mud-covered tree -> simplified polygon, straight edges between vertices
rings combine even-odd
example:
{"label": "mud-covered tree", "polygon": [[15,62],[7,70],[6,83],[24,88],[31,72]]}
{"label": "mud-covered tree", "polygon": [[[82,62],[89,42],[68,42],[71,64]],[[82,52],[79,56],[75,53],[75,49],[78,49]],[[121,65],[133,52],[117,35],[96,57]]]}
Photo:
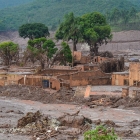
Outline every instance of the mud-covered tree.
{"label": "mud-covered tree", "polygon": [[80,20],[77,16],[76,18],[73,13],[68,13],[70,14],[65,15],[64,21],[61,23],[55,35],[56,39],[58,40],[62,39],[63,41],[67,41],[72,40],[73,44],[73,50],[76,51],[77,51],[76,45],[81,38],[82,36],[80,28]]}
{"label": "mud-covered tree", "polygon": [[20,25],[19,32],[20,37],[26,38],[30,38],[28,39],[32,40],[37,38],[46,37],[50,35],[48,28],[45,24],[39,23],[26,23],[28,24],[23,24],[21,27]]}
{"label": "mud-covered tree", "polygon": [[25,62],[29,60],[31,60],[34,64],[34,62],[39,61],[42,69],[44,69],[45,65],[46,62],[48,67],[49,65],[51,60],[54,54],[56,53],[57,49],[55,46],[55,43],[51,40],[49,39],[48,41],[47,39],[43,37],[44,38],[33,39],[35,40],[29,40],[28,43],[27,50],[25,52],[24,59],[25,57]]}
{"label": "mud-covered tree", "polygon": [[65,65],[66,67],[67,64],[71,64],[72,62],[72,54],[71,50],[69,46],[66,42],[62,42],[61,45],[62,46],[59,52],[58,53],[58,57],[56,57],[57,61],[58,59],[60,63],[60,65]]}
{"label": "mud-covered tree", "polygon": [[18,44],[16,44],[10,41],[6,42],[4,42],[0,43],[0,56],[5,65],[11,65],[12,61],[16,61],[17,62],[19,58],[19,48]]}
{"label": "mud-covered tree", "polygon": [[64,59],[65,62],[72,63],[72,54],[71,50],[69,46],[66,42],[62,42],[61,45],[62,46],[61,53],[63,55]]}
{"label": "mud-covered tree", "polygon": [[72,54],[71,50],[69,46],[66,42],[62,42],[61,44],[61,48],[57,51],[52,60],[50,64],[51,67],[53,64],[65,65],[65,66],[69,65],[73,65],[71,64],[72,62]]}
{"label": "mud-covered tree", "polygon": [[80,26],[81,24],[81,30],[83,37],[82,37],[85,43],[86,42],[90,47],[91,56],[92,55],[97,55],[98,53],[99,44],[100,45],[101,45],[105,43],[106,44],[108,43],[108,39],[109,41],[112,37],[111,30],[111,28],[107,23],[105,16],[104,17],[101,13],[95,12],[91,13],[89,13],[82,16],[81,19]]}

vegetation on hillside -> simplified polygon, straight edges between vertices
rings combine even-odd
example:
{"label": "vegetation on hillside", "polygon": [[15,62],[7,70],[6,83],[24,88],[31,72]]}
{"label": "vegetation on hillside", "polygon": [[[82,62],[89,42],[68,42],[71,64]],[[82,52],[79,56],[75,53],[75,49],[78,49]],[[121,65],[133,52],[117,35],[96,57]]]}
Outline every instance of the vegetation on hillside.
{"label": "vegetation on hillside", "polygon": [[129,10],[123,10],[125,9],[120,10],[116,8],[114,8],[114,9],[110,11],[105,14],[108,21],[112,27],[117,29],[118,30],[125,29],[123,30],[139,29],[140,29],[140,17],[138,11],[133,7]]}
{"label": "vegetation on hillside", "polygon": [[9,7],[13,7],[23,4],[28,3],[34,0],[0,0],[0,9],[9,8]]}
{"label": "vegetation on hillside", "polygon": [[[45,24],[50,27],[50,28],[55,29],[57,25],[61,22],[64,15],[70,12],[73,12],[76,16],[80,16],[86,13],[97,11],[101,12],[104,14],[111,11],[112,9],[116,8],[120,10],[129,10],[133,7],[138,11],[140,10],[138,5],[139,1],[137,0],[133,1],[133,4],[131,0],[105,0],[86,0],[88,1],[82,0],[34,0],[31,4],[20,6],[14,8],[4,9],[0,11],[0,30],[17,30],[22,24],[38,22]],[[139,27],[133,26],[133,29],[138,28],[139,30]],[[130,21],[130,25],[132,22],[134,21]],[[121,25],[121,29],[123,29]],[[139,19],[138,21],[135,22],[139,22]]]}
{"label": "vegetation on hillside", "polygon": [[133,4],[138,6],[136,7],[140,7],[140,0],[127,0],[129,1]]}

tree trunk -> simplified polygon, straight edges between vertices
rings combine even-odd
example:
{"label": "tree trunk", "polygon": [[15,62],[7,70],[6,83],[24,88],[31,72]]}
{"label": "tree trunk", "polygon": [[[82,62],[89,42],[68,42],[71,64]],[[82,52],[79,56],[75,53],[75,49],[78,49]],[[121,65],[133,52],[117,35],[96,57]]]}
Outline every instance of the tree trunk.
{"label": "tree trunk", "polygon": [[73,51],[77,51],[76,43],[77,42],[73,41]]}
{"label": "tree trunk", "polygon": [[94,54],[94,49],[93,45],[90,45],[90,54],[93,58]]}
{"label": "tree trunk", "polygon": [[41,69],[44,69],[45,68],[45,64],[44,61],[39,62],[41,63]]}
{"label": "tree trunk", "polygon": [[98,54],[98,47],[96,47],[98,46],[94,47],[94,53],[96,57]]}

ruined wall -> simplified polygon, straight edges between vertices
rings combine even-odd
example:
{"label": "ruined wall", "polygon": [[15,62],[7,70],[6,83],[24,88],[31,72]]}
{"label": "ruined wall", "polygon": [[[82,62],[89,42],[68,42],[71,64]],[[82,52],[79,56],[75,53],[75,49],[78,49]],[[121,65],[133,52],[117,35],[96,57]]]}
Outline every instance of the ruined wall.
{"label": "ruined wall", "polygon": [[128,87],[129,83],[129,74],[123,74],[119,73],[121,74],[117,73],[119,74],[116,73],[114,74],[112,74],[112,85],[122,86],[127,85]]}
{"label": "ruined wall", "polygon": [[5,84],[5,80],[0,79],[0,86],[4,86]]}
{"label": "ruined wall", "polygon": [[73,68],[77,69],[79,71],[84,71],[84,65],[78,65]]}
{"label": "ruined wall", "polygon": [[56,69],[65,70],[70,70],[72,68],[69,66],[62,66],[54,65],[50,68]]}
{"label": "ruined wall", "polygon": [[88,65],[84,65],[84,71],[90,71],[95,70],[95,71],[99,69],[99,65],[97,64],[86,64]]}
{"label": "ruined wall", "polygon": [[8,74],[9,75],[5,74],[4,75],[0,75],[0,84],[1,86],[10,85],[18,84],[18,80],[22,78],[23,76],[22,75]]}
{"label": "ruined wall", "polygon": [[140,62],[132,62],[131,64],[130,62],[129,71],[129,85],[132,86],[139,86],[140,88]]}
{"label": "ruined wall", "polygon": [[91,62],[91,57],[89,56],[82,56],[80,61],[78,62],[81,64],[86,64]]}
{"label": "ruined wall", "polygon": [[107,74],[103,73],[100,69],[95,71],[94,70],[92,71],[82,72],[78,72],[70,75],[70,86],[78,86],[93,85],[106,85],[111,84],[111,82],[110,78],[111,74]]}
{"label": "ruined wall", "polygon": [[18,80],[18,84],[25,85],[34,86],[38,86],[42,87],[42,81],[45,80],[49,80],[49,77],[45,76],[37,76],[33,75],[31,76],[29,75],[25,76],[25,75],[21,78],[23,79]]}
{"label": "ruined wall", "polygon": [[50,78],[50,88],[57,90],[60,90],[61,86],[61,84],[59,80],[55,78]]}
{"label": "ruined wall", "polygon": [[39,73],[37,74],[44,75],[57,76],[57,75],[68,74],[79,71],[75,69],[74,70],[70,70],[60,69],[62,70],[58,69],[47,69],[43,71],[42,71]]}
{"label": "ruined wall", "polygon": [[57,76],[58,79],[69,80],[70,79],[70,75],[68,74],[63,74],[65,75],[61,75]]}
{"label": "ruined wall", "polygon": [[105,57],[95,56],[93,60],[94,63],[101,63],[108,60],[113,60],[111,58]]}
{"label": "ruined wall", "polygon": [[120,72],[124,70],[124,57],[119,58],[121,59],[114,59],[110,58],[107,60],[101,63],[100,66],[101,70],[106,73],[116,72]]}
{"label": "ruined wall", "polygon": [[80,61],[82,56],[82,53],[79,51],[74,51],[74,60],[76,61]]}

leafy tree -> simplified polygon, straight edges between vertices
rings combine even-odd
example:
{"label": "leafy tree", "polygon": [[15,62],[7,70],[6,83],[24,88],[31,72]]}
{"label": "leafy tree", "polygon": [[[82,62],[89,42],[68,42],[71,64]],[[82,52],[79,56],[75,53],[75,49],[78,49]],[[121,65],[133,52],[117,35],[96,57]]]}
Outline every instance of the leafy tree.
{"label": "leafy tree", "polygon": [[113,23],[116,24],[118,22],[121,16],[121,14],[119,10],[120,9],[114,8],[111,14],[111,21],[115,22]]}
{"label": "leafy tree", "polygon": [[94,13],[89,13],[82,16],[81,19],[81,23],[80,21],[81,27],[81,31],[83,36],[83,40],[90,46],[90,49],[91,55],[97,55],[98,53],[98,46],[104,44],[102,43],[107,43],[112,37],[111,30],[110,26],[107,24],[105,16],[104,16],[101,14],[97,12],[92,12]]}
{"label": "leafy tree", "polygon": [[85,132],[84,136],[84,140],[117,140],[118,139],[116,135],[113,130],[106,129],[106,128],[102,126],[98,126],[98,128],[97,126],[95,130],[92,130]]}
{"label": "leafy tree", "polygon": [[23,24],[19,29],[19,35],[24,38],[30,38],[28,39],[32,40],[36,38],[46,37],[49,36],[49,33],[47,25],[46,27],[45,24],[39,23],[26,23],[28,24]]}
{"label": "leafy tree", "polygon": [[49,66],[51,60],[54,54],[56,53],[57,49],[55,46],[55,43],[51,40],[47,40],[46,38],[42,37],[43,38],[33,39],[35,40],[30,40],[28,41],[28,45],[27,49],[25,53],[25,63],[27,60],[31,60],[34,64],[34,62],[39,61],[41,65],[42,70],[45,66],[46,61],[48,66]]}
{"label": "leafy tree", "polygon": [[57,51],[52,60],[51,64],[52,66],[55,62],[55,64],[64,65],[66,66],[71,64],[72,62],[72,54],[71,50],[69,46],[66,42],[62,42],[61,44],[61,48]]}
{"label": "leafy tree", "polygon": [[8,41],[10,42],[4,42],[0,43],[0,56],[5,64],[6,65],[10,65],[14,59],[16,62],[19,58],[19,48],[18,44],[12,43],[14,42]]}
{"label": "leafy tree", "polygon": [[67,63],[72,63],[72,54],[71,50],[69,46],[66,42],[62,42],[61,46],[62,46],[61,50],[60,51],[60,56],[61,60],[60,58],[60,63],[64,65],[67,65]]}
{"label": "leafy tree", "polygon": [[137,16],[137,11],[133,6],[130,10],[129,15],[132,19],[135,19]]}
{"label": "leafy tree", "polygon": [[70,14],[65,15],[65,19],[64,20],[60,25],[57,31],[55,36],[57,40],[62,39],[65,41],[67,41],[72,40],[73,44],[73,50],[76,51],[77,51],[76,45],[80,39],[81,37],[80,25],[79,23],[80,21],[78,17],[75,17],[73,13],[68,13]]}

